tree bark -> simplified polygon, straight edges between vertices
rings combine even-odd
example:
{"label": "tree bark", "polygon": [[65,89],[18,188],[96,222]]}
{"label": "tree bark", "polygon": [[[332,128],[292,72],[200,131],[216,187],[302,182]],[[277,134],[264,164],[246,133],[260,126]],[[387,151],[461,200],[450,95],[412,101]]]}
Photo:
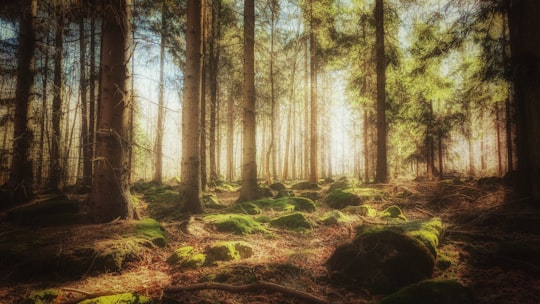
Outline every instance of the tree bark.
{"label": "tree bark", "polygon": [[234,97],[233,88],[231,88],[231,92],[229,92],[227,103],[227,151],[226,155],[227,161],[227,180],[232,181],[234,178]]}
{"label": "tree bark", "polygon": [[103,15],[102,31],[100,97],[98,121],[98,128],[96,134],[96,160],[92,190],[90,197],[92,217],[95,222],[108,222],[118,218],[127,219],[138,218],[129,194],[129,180],[127,139],[129,95],[127,86],[129,74],[128,67],[128,55],[130,40],[130,0],[109,0],[102,3],[104,8]]}
{"label": "tree bark", "polygon": [[377,156],[375,181],[378,183],[385,183],[387,180],[387,148],[386,111],[386,67],[384,22],[384,0],[376,0],[375,5],[376,42],[376,63],[377,85]]}
{"label": "tree bark", "polygon": [[220,52],[219,40],[221,37],[221,32],[219,15],[221,4],[221,0],[214,0],[211,5],[211,32],[208,43],[209,63],[210,110],[209,143],[210,181],[214,182],[218,179],[217,158],[216,153],[217,149],[216,138],[216,130],[218,106],[218,79]]}
{"label": "tree bark", "polygon": [[201,106],[202,46],[201,1],[195,0],[188,0],[187,13],[186,46],[186,56],[184,96],[184,104],[182,112],[182,161],[181,178],[182,182],[181,191],[182,198],[186,211],[196,214],[203,213],[202,200],[201,169],[200,151],[201,139],[200,121],[201,115]]}
{"label": "tree bark", "polygon": [[166,19],[165,15],[166,9],[166,0],[162,0],[161,15],[161,22],[160,45],[159,79],[158,98],[157,120],[157,124],[155,144],[155,151],[154,174],[153,181],[160,184],[162,183],[163,167],[163,152],[164,118],[164,72],[165,50],[165,39]]}
{"label": "tree bark", "polygon": [[9,188],[9,197],[10,203],[20,203],[30,200],[33,196],[33,163],[31,154],[33,142],[32,119],[32,115],[33,85],[35,73],[35,57],[34,53],[35,49],[35,20],[37,12],[37,0],[23,0],[21,4],[21,12],[19,26],[19,46],[17,67],[16,100],[14,119],[14,132],[13,155],[10,169]]}
{"label": "tree bark", "polygon": [[516,105],[517,129],[517,148],[518,172],[517,193],[521,199],[538,204],[540,200],[540,121],[537,117],[540,117],[540,64],[540,37],[537,32],[540,27],[540,2],[531,0],[527,1],[509,1],[509,19],[514,88],[514,98]]}
{"label": "tree bark", "polygon": [[255,72],[254,67],[255,63],[254,52],[255,30],[255,7],[254,0],[244,0],[244,43],[243,82],[243,127],[242,180],[239,201],[249,201],[257,199],[259,195],[257,180],[256,145],[256,122],[255,105],[256,101],[255,88]]}
{"label": "tree bark", "polygon": [[316,37],[317,22],[314,22],[313,17],[313,4],[314,0],[310,0],[310,34],[309,38],[310,46],[310,95],[311,100],[310,107],[310,170],[309,181],[312,183],[318,183],[319,176],[318,167],[318,111],[317,88],[317,78],[318,68],[317,55],[318,43]]}
{"label": "tree bark", "polygon": [[57,18],[55,39],[54,72],[54,85],[52,109],[51,115],[52,121],[52,138],[49,162],[49,180],[48,187],[51,192],[59,192],[63,172],[60,152],[62,139],[61,131],[62,111],[63,95],[62,97],[63,85],[63,50],[64,28],[64,0],[59,0],[56,9]]}
{"label": "tree bark", "polygon": [[80,43],[79,41],[80,53],[80,83],[81,111],[81,130],[82,152],[82,162],[83,166],[81,182],[83,186],[90,186],[91,184],[92,167],[91,142],[89,136],[89,123],[88,96],[88,85],[86,69],[86,60],[87,58],[85,24],[84,14],[81,13],[79,21],[79,35]]}

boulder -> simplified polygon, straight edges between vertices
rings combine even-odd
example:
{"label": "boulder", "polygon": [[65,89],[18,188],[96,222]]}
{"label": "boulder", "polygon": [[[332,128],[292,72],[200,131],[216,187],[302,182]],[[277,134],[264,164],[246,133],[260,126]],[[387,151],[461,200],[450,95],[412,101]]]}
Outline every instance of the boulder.
{"label": "boulder", "polygon": [[360,197],[353,193],[339,189],[333,191],[326,197],[325,202],[329,207],[336,209],[342,209],[348,206],[356,206],[361,204]]}
{"label": "boulder", "polygon": [[253,254],[253,248],[247,242],[241,241],[222,241],[224,242],[219,242],[213,245],[206,251],[209,262],[237,260],[251,257]]}
{"label": "boulder", "polygon": [[248,215],[238,214],[216,214],[214,215],[209,215],[203,218],[205,222],[206,222],[214,226],[218,231],[244,235],[259,232],[264,233],[268,232],[260,223],[256,221]]}
{"label": "boulder", "polygon": [[317,221],[326,226],[339,224],[347,221],[347,216],[340,211],[338,210],[334,210],[325,214],[320,218]]}
{"label": "boulder", "polygon": [[313,183],[305,181],[291,185],[293,186],[290,187],[294,190],[319,190],[321,189],[319,185],[317,183]]}
{"label": "boulder", "polygon": [[354,206],[348,206],[342,209],[342,211],[347,213],[359,215],[361,216],[374,217],[377,215],[377,210],[369,205],[363,204],[364,205]]}
{"label": "boulder", "polygon": [[276,218],[270,221],[270,225],[275,227],[289,229],[293,230],[298,229],[311,229],[312,225],[302,213],[297,212],[285,215]]}
{"label": "boulder", "polygon": [[433,273],[437,255],[436,248],[442,227],[441,220],[436,218],[428,221],[422,221],[386,226],[375,226],[365,227],[360,231],[352,242],[338,246],[325,264],[337,280],[343,281],[358,289],[366,288],[378,293],[386,293],[395,291],[410,284],[431,278]]}

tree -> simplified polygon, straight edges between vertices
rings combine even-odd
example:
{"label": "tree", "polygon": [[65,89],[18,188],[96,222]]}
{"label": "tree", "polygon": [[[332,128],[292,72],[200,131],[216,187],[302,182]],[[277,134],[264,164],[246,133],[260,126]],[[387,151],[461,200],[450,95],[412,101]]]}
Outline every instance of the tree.
{"label": "tree", "polygon": [[374,13],[376,30],[376,59],[377,89],[376,109],[377,117],[377,156],[375,182],[382,183],[387,182],[387,154],[386,109],[386,66],[385,45],[384,41],[385,37],[384,28],[384,0],[376,0]]}
{"label": "tree", "polygon": [[106,222],[119,218],[128,219],[139,218],[129,195],[129,171],[127,142],[128,124],[128,110],[129,105],[128,80],[129,75],[128,66],[130,39],[130,0],[108,0],[101,3],[103,11],[102,28],[101,68],[99,111],[96,135],[95,163],[94,176],[90,198],[93,220],[97,222]]}
{"label": "tree", "polygon": [[162,172],[163,152],[164,118],[165,114],[164,107],[164,72],[165,50],[165,41],[166,19],[165,15],[166,5],[166,0],[162,0],[161,15],[160,47],[160,52],[159,65],[160,69],[159,74],[158,106],[157,119],[157,129],[155,143],[155,151],[156,155],[155,160],[155,168],[153,182],[162,183]]}
{"label": "tree", "polygon": [[16,102],[14,115],[13,154],[10,170],[10,175],[8,185],[9,197],[10,203],[18,203],[27,201],[31,199],[33,195],[33,172],[31,152],[33,143],[32,120],[32,111],[33,87],[35,71],[34,68],[35,55],[34,54],[36,42],[35,37],[35,20],[37,12],[37,0],[23,0],[21,6],[19,28],[18,49],[17,78],[15,98]]}
{"label": "tree", "polygon": [[318,43],[316,33],[319,22],[314,19],[314,0],[310,0],[310,25],[309,29],[310,63],[310,148],[310,170],[309,181],[313,183],[318,183],[319,174],[318,171],[318,111],[317,88],[317,82],[318,64],[317,59]]}
{"label": "tree", "polygon": [[255,92],[254,46],[255,36],[255,7],[254,0],[244,0],[244,42],[243,85],[243,140],[242,163],[242,184],[238,201],[243,202],[257,199],[259,195],[257,180],[256,145]]}
{"label": "tree", "polygon": [[55,35],[54,73],[54,94],[52,106],[52,135],[51,148],[50,153],[49,170],[50,174],[49,179],[49,190],[56,192],[60,192],[60,186],[63,170],[61,160],[61,147],[62,137],[60,124],[62,120],[62,108],[63,98],[62,94],[63,88],[63,57],[64,23],[64,0],[59,0],[56,8],[56,17],[57,19]]}
{"label": "tree", "polygon": [[540,37],[536,31],[540,26],[540,2],[531,0],[527,1],[508,1],[509,9],[509,21],[514,90],[514,96],[516,104],[518,173],[517,192],[520,198],[538,205],[540,198],[540,121],[537,117],[540,117]]}
{"label": "tree", "polygon": [[202,50],[201,1],[195,0],[188,0],[187,9],[186,50],[186,58],[184,88],[184,104],[182,110],[182,144],[181,195],[186,211],[193,213],[203,213],[202,202],[201,169],[200,153],[201,137],[200,125],[201,79],[202,62],[201,53]]}

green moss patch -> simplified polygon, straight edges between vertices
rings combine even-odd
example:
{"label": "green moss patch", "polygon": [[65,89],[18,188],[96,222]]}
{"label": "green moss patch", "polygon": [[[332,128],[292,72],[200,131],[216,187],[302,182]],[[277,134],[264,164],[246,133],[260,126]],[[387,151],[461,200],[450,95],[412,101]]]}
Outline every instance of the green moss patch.
{"label": "green moss patch", "polygon": [[397,219],[406,221],[407,219],[403,212],[402,211],[398,206],[393,205],[388,207],[384,210],[379,213],[378,216],[382,218],[393,219]]}
{"label": "green moss patch", "polygon": [[327,226],[332,225],[340,224],[345,222],[348,220],[347,216],[340,211],[338,210],[334,210],[329,212],[328,212],[318,219],[318,221],[322,224]]}
{"label": "green moss patch", "polygon": [[224,261],[237,260],[251,257],[253,254],[253,249],[247,242],[241,241],[222,241],[224,242],[219,242],[213,245],[206,251],[208,258],[210,262],[220,261]]}
{"label": "green moss patch", "polygon": [[329,190],[329,192],[332,192],[339,189],[344,190],[352,188],[354,188],[356,184],[355,182],[349,179],[345,178],[341,178],[339,179],[330,185]]}
{"label": "green moss patch", "polygon": [[215,227],[218,231],[244,235],[254,233],[267,233],[266,228],[249,216],[241,214],[217,214],[204,217],[204,221]]}
{"label": "green moss patch", "polygon": [[187,268],[197,268],[202,266],[206,263],[207,257],[203,254],[198,252],[191,246],[185,246],[175,250],[173,253],[166,261],[169,265],[180,265]]}
{"label": "green moss patch", "polygon": [[207,193],[203,195],[203,203],[204,207],[212,209],[223,209],[227,206],[221,203],[216,195],[211,193]]}
{"label": "green moss patch", "polygon": [[329,207],[336,209],[342,209],[348,206],[356,206],[362,204],[359,196],[349,191],[345,191],[340,189],[337,190],[333,191],[326,197],[325,202]]}
{"label": "green moss patch", "polygon": [[311,229],[312,225],[302,213],[296,212],[295,213],[284,215],[276,218],[270,221],[270,225],[275,227],[295,230],[296,229]]}
{"label": "green moss patch", "polygon": [[377,216],[377,210],[369,205],[363,204],[364,205],[354,206],[348,206],[342,209],[342,211],[348,213],[353,214],[370,217],[374,217]]}
{"label": "green moss patch", "polygon": [[291,189],[296,190],[319,190],[321,189],[319,185],[317,183],[313,183],[305,181],[303,181],[292,185],[291,188]]}
{"label": "green moss patch", "polygon": [[84,300],[78,304],[135,304],[133,303],[140,304],[151,304],[152,302],[151,298],[146,297],[141,295],[130,293],[123,293],[123,294],[104,296],[92,299]]}
{"label": "green moss patch", "polygon": [[164,230],[160,223],[153,219],[149,218],[135,222],[135,231],[136,235],[145,239],[146,239],[156,246],[161,247],[166,247],[167,241]]}
{"label": "green moss patch", "polygon": [[435,280],[427,280],[408,286],[382,299],[378,304],[415,304],[419,303],[428,304],[438,304],[442,303],[457,304],[470,304],[475,303],[473,295],[471,291],[456,281],[450,280],[437,281]]}
{"label": "green moss patch", "polygon": [[21,304],[36,304],[55,303],[55,302],[58,297],[60,293],[58,290],[54,289],[46,289],[44,290],[36,291],[31,293],[28,298],[21,302]]}
{"label": "green moss patch", "polygon": [[237,204],[228,209],[233,212],[243,213],[250,214],[258,214],[262,212],[262,210],[271,210],[281,212],[288,212],[299,211],[314,212],[317,207],[315,203],[310,199],[305,197],[291,197],[288,196],[275,199],[269,198],[265,198],[253,201]]}

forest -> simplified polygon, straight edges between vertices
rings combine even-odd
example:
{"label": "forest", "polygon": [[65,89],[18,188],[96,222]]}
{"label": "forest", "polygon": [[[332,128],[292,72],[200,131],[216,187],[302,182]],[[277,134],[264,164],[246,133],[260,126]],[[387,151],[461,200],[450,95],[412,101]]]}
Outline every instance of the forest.
{"label": "forest", "polygon": [[0,7],[0,303],[44,304],[49,303],[370,303],[387,304],[432,303],[540,303],[540,34],[540,2],[533,0],[2,0]]}

